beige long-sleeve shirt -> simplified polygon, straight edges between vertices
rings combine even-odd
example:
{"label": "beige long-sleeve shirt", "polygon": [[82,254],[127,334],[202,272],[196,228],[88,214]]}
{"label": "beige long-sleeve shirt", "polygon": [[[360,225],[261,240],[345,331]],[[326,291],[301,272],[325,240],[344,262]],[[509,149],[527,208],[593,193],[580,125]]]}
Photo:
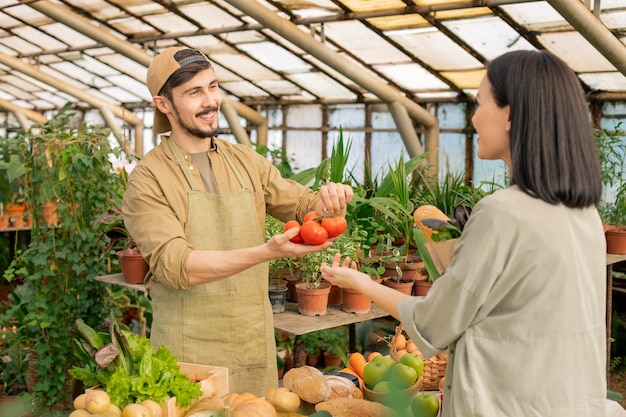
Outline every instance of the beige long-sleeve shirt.
{"label": "beige long-sleeve shirt", "polygon": [[[161,143],[142,159],[132,173],[123,200],[122,210],[126,227],[150,265],[150,271],[146,284],[149,289],[155,280],[171,290],[186,289],[190,287],[185,265],[190,252],[195,248],[186,241],[184,232],[188,214],[188,191],[191,189],[168,144],[165,136]],[[313,209],[319,198],[318,194],[294,181],[283,178],[271,162],[247,146],[214,139],[212,147],[208,154],[219,192],[228,194],[242,188],[222,153],[227,152],[248,188],[253,191],[257,212],[249,214],[257,217],[262,230],[264,230],[266,212],[280,220],[302,219],[307,212]],[[200,170],[193,164],[191,155],[183,153],[189,171],[201,188]]]}
{"label": "beige long-sleeve shirt", "polygon": [[435,283],[425,299],[409,297],[400,303],[399,312],[405,330],[427,357],[450,347],[445,383],[443,415],[461,417],[485,416],[530,417],[579,417],[604,416],[606,392],[605,269],[606,249],[601,221],[596,209],[569,209],[561,205],[553,206],[524,194],[516,187],[509,187],[485,198],[477,204],[456,247],[450,267]]}

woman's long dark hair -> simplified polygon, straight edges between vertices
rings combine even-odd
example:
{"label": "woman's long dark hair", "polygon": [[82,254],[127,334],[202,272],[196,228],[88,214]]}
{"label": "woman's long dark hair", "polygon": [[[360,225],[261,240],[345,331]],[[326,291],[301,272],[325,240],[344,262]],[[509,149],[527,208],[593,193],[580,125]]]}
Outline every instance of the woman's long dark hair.
{"label": "woman's long dark hair", "polygon": [[510,106],[511,129],[510,134],[511,166],[511,184],[515,184],[523,191],[552,204],[560,203],[573,208],[581,208],[599,204],[602,188],[599,161],[584,93],[578,79],[570,68],[552,53],[545,51],[513,51],[500,56],[488,64],[487,75],[496,103],[501,107]]}

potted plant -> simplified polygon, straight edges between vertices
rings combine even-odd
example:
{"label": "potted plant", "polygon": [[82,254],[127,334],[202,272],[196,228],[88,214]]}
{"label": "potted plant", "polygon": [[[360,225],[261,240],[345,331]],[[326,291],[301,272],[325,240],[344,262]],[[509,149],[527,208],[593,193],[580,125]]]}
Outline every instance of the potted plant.
{"label": "potted plant", "polygon": [[[612,132],[605,129],[597,129],[595,138],[600,160],[601,175],[604,187],[605,197],[599,206],[599,210],[605,229],[608,253],[622,254],[626,253],[626,173],[625,169],[626,161],[626,144],[622,138],[621,123],[617,123]],[[608,197],[612,191],[614,198]]]}
{"label": "potted plant", "polygon": [[23,347],[29,349],[29,379],[32,383],[29,396],[36,412],[71,408],[73,379],[66,373],[73,366],[72,343],[75,317],[87,317],[91,325],[95,325],[111,314],[119,314],[106,289],[106,285],[92,278],[106,272],[101,256],[105,244],[99,238],[104,232],[94,221],[107,207],[107,197],[121,192],[121,184],[113,174],[109,158],[115,151],[110,148],[110,130],[76,123],[69,111],[69,104],[43,126],[22,133],[18,152],[25,157],[24,188],[25,199],[30,207],[40,207],[52,198],[58,199],[58,225],[54,227],[34,215],[30,245],[14,259],[3,275],[10,281],[22,275],[25,279],[21,288],[29,289],[29,296],[15,300],[9,312],[2,312],[2,320],[16,320],[11,314],[16,309],[23,310],[23,316],[17,316]]}

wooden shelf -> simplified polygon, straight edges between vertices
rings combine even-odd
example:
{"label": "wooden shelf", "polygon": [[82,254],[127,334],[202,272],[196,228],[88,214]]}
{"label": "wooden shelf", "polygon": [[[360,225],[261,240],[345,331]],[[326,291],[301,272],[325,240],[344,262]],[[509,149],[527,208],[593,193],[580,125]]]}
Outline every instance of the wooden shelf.
{"label": "wooden shelf", "polygon": [[121,273],[112,274],[101,276],[97,276],[94,278],[95,280],[111,284],[119,285],[139,291],[146,292],[146,287],[142,284],[129,284],[125,282]]}
{"label": "wooden shelf", "polygon": [[341,306],[333,307],[328,307],[327,314],[320,316],[306,316],[299,314],[297,304],[292,302],[287,302],[285,312],[274,314],[274,327],[278,329],[294,335],[300,335],[314,331],[327,329],[345,325],[354,324],[360,322],[387,316],[390,315],[380,307],[372,303],[370,311],[366,314],[358,314],[348,313],[341,310]]}

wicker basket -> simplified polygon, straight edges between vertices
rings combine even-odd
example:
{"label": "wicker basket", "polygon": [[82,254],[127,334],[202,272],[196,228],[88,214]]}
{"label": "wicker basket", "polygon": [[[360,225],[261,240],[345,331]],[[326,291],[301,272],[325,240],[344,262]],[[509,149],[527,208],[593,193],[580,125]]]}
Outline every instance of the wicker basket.
{"label": "wicker basket", "polygon": [[422,376],[422,383],[421,388],[424,390],[440,390],[440,383],[445,376],[448,360],[445,358],[435,356],[427,360],[424,360],[424,370]]}
{"label": "wicker basket", "polygon": [[[445,376],[448,360],[448,354],[438,354],[428,359],[424,359],[421,352],[417,352],[424,360],[424,369],[420,379],[421,381],[420,388],[427,391],[434,390],[440,390],[440,382]],[[390,356],[394,358],[397,351],[396,344],[392,341],[396,339],[395,336],[390,344]],[[403,332],[402,323],[396,327],[395,335],[397,336]]]}

